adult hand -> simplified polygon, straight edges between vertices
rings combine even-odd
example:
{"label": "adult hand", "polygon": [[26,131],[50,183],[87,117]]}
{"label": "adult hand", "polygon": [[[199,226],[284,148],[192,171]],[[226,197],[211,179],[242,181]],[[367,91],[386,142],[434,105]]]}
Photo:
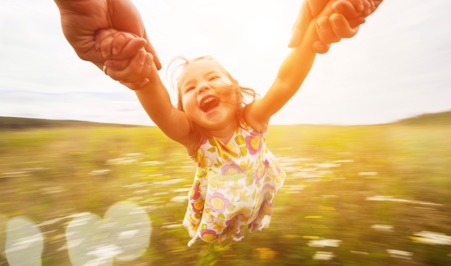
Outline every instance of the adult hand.
{"label": "adult hand", "polygon": [[[313,51],[317,53],[326,53],[329,49],[331,43],[337,42],[344,38],[348,38],[352,37],[358,32],[359,26],[365,22],[365,18],[374,12],[383,0],[305,0],[302,6],[298,17],[293,29],[293,34],[288,47],[294,47],[300,45],[303,35],[311,22],[316,23],[318,40],[312,44]],[[325,11],[333,13],[329,17],[319,15],[326,9],[331,9]]]}
{"label": "adult hand", "polygon": [[[152,54],[157,69],[161,69],[161,63],[154,48],[149,41],[141,16],[136,8],[130,0],[55,0],[60,12],[63,32],[66,38],[80,58],[93,63],[101,69],[106,59],[102,56],[95,39],[97,31],[110,28],[131,33],[143,39],[137,39],[135,41],[135,47],[144,46],[145,50]],[[133,56],[137,53],[131,49],[130,53],[124,52],[119,55],[110,57],[109,59],[125,59]]]}

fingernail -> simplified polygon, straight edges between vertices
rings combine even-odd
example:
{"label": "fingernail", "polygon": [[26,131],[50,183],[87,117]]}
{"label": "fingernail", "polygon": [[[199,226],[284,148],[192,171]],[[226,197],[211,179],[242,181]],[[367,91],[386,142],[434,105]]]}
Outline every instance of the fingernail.
{"label": "fingernail", "polygon": [[140,38],[145,42],[143,43],[147,44],[147,40],[144,38]]}
{"label": "fingernail", "polygon": [[144,64],[147,56],[145,51],[141,50],[139,51],[138,60],[140,64]]}
{"label": "fingernail", "polygon": [[364,6],[363,2],[359,2],[357,7],[357,11],[360,12],[362,12],[364,10]]}
{"label": "fingernail", "polygon": [[102,56],[105,58],[108,58],[109,57],[109,53],[108,50],[102,50],[104,51],[100,51],[102,52]]}

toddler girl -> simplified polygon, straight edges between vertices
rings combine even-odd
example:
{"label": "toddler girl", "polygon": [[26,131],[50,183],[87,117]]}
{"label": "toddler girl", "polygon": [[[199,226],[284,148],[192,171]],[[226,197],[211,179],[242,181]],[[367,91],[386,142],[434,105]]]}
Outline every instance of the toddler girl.
{"label": "toddler girl", "polygon": [[[141,49],[125,63],[126,67],[121,69],[125,62],[110,60],[105,61],[104,72],[114,79],[119,81],[135,91],[142,105],[155,124],[170,138],[185,146],[189,155],[198,164],[192,187],[189,193],[189,203],[183,223],[192,238],[188,245],[192,245],[198,238],[208,242],[225,240],[229,238],[238,241],[244,237],[246,229],[250,231],[263,229],[269,226],[274,196],[284,182],[285,174],[266,145],[265,140],[270,118],[296,93],[310,70],[316,55],[311,49],[313,41],[317,39],[315,25],[312,21],[307,28],[299,45],[293,48],[284,60],[272,85],[263,97],[256,99],[254,91],[241,86],[221,64],[211,57],[202,57],[191,60],[186,60],[181,64],[182,70],[177,78],[178,106],[174,107],[171,103],[169,95],[159,76],[151,54]],[[135,37],[128,33],[108,29],[98,33],[99,48],[106,57],[112,53],[112,47],[128,48]],[[319,15],[330,16],[330,11],[325,10]]]}

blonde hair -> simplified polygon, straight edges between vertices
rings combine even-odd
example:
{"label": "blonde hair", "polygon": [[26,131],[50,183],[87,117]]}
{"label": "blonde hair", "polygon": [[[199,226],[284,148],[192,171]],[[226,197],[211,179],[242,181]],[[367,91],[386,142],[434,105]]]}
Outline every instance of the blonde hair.
{"label": "blonde hair", "polygon": [[238,81],[220,64],[213,57],[209,56],[203,56],[195,58],[190,60],[181,56],[179,56],[171,60],[167,69],[167,73],[171,71],[169,79],[171,86],[174,91],[176,96],[177,102],[176,106],[178,110],[184,111],[182,101],[181,88],[177,85],[181,75],[187,66],[192,63],[201,60],[210,59],[216,61],[222,70],[230,80],[232,83],[232,88],[237,90],[237,101],[239,104],[239,108],[237,108],[237,119],[241,119],[241,112],[245,106],[255,101],[258,95],[253,89],[245,87],[239,85]]}

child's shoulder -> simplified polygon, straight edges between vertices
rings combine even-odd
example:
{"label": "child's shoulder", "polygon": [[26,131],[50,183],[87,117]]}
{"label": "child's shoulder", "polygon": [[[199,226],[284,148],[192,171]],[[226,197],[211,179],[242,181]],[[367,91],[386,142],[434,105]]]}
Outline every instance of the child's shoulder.
{"label": "child's shoulder", "polygon": [[257,121],[256,119],[251,119],[243,117],[240,121],[240,126],[245,129],[259,134],[266,134],[268,130],[268,123],[266,122]]}
{"label": "child's shoulder", "polygon": [[266,133],[268,129],[269,117],[265,118],[266,116],[262,116],[260,113],[255,111],[256,110],[255,106],[258,105],[261,100],[262,99],[258,99],[245,106],[242,111],[239,119],[254,131],[261,134],[266,134]]}

